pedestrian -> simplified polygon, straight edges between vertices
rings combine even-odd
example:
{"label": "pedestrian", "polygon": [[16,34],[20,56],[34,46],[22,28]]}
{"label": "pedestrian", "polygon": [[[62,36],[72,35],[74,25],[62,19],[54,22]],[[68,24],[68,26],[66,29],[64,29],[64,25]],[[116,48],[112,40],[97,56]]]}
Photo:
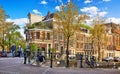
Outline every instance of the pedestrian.
{"label": "pedestrian", "polygon": [[16,47],[14,44],[11,46],[12,53],[12,57],[15,57],[15,53]]}
{"label": "pedestrian", "polygon": [[83,68],[83,55],[81,54],[79,55],[80,59],[80,68]]}
{"label": "pedestrian", "polygon": [[22,49],[20,45],[19,44],[18,51],[18,56],[21,57],[22,55]]}
{"label": "pedestrian", "polygon": [[94,68],[95,63],[96,61],[94,56],[91,56],[90,59],[91,62],[90,67],[93,68]]}
{"label": "pedestrian", "polygon": [[41,53],[39,47],[37,50],[37,56],[36,63],[37,61],[37,66],[40,66],[40,57]]}
{"label": "pedestrian", "polygon": [[85,61],[88,66],[90,66],[89,56],[87,54],[85,60]]}
{"label": "pedestrian", "polygon": [[24,55],[24,64],[26,64],[27,57],[27,53],[25,48],[23,53]]}

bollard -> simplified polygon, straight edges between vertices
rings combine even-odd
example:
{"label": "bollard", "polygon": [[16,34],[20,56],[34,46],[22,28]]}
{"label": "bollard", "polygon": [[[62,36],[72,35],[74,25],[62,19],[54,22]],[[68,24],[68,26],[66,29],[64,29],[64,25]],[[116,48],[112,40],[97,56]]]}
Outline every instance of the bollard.
{"label": "bollard", "polygon": [[51,51],[51,55],[50,64],[50,68],[52,68],[53,64],[53,60],[52,53]]}
{"label": "bollard", "polygon": [[113,63],[113,68],[116,69],[117,68],[116,63]]}

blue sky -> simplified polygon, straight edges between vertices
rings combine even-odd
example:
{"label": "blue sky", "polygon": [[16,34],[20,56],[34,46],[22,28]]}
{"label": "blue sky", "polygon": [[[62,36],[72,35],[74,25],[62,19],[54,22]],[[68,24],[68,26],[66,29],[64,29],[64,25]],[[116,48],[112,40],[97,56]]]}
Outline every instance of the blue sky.
{"label": "blue sky", "polygon": [[[71,0],[0,0],[0,4],[6,12],[6,13],[11,17],[6,20],[8,21],[12,21],[21,26],[22,27],[26,25],[24,24],[28,22],[27,15],[29,12],[32,13],[41,15],[45,16],[49,10],[52,13],[56,11],[56,10],[60,10],[60,5],[65,4],[66,4]],[[109,21],[109,19],[112,19],[112,22],[114,22],[118,24],[120,24],[120,10],[119,6],[120,0],[73,0],[76,5],[80,7],[80,9],[79,10],[85,13],[86,13],[91,16],[94,16],[98,14],[102,17],[106,17],[107,21]],[[23,34],[23,29],[21,29],[21,33]]]}

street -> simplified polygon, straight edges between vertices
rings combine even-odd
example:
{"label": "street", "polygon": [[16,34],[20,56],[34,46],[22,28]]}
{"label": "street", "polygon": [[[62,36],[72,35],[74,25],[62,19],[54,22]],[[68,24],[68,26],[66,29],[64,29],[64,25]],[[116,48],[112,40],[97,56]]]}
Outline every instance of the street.
{"label": "street", "polygon": [[23,64],[23,58],[0,58],[0,74],[63,74],[61,73],[68,74],[120,74],[120,70],[116,69],[97,69],[83,68],[71,68],[67,69],[64,67],[57,67],[49,68],[49,66],[46,66],[44,65],[40,67],[35,66],[26,64],[27,65]]}

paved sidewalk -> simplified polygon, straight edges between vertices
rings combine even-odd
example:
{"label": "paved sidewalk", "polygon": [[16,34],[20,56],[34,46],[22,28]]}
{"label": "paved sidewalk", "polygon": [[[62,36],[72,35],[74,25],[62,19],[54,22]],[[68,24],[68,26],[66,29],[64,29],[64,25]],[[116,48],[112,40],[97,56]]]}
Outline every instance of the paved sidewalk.
{"label": "paved sidewalk", "polygon": [[38,67],[33,65],[27,64],[23,64],[23,58],[0,58],[0,74],[120,74],[120,70],[114,69],[98,69],[84,68],[72,68],[58,67],[54,67],[53,65],[53,68],[48,67],[50,66],[43,65],[40,67]]}

